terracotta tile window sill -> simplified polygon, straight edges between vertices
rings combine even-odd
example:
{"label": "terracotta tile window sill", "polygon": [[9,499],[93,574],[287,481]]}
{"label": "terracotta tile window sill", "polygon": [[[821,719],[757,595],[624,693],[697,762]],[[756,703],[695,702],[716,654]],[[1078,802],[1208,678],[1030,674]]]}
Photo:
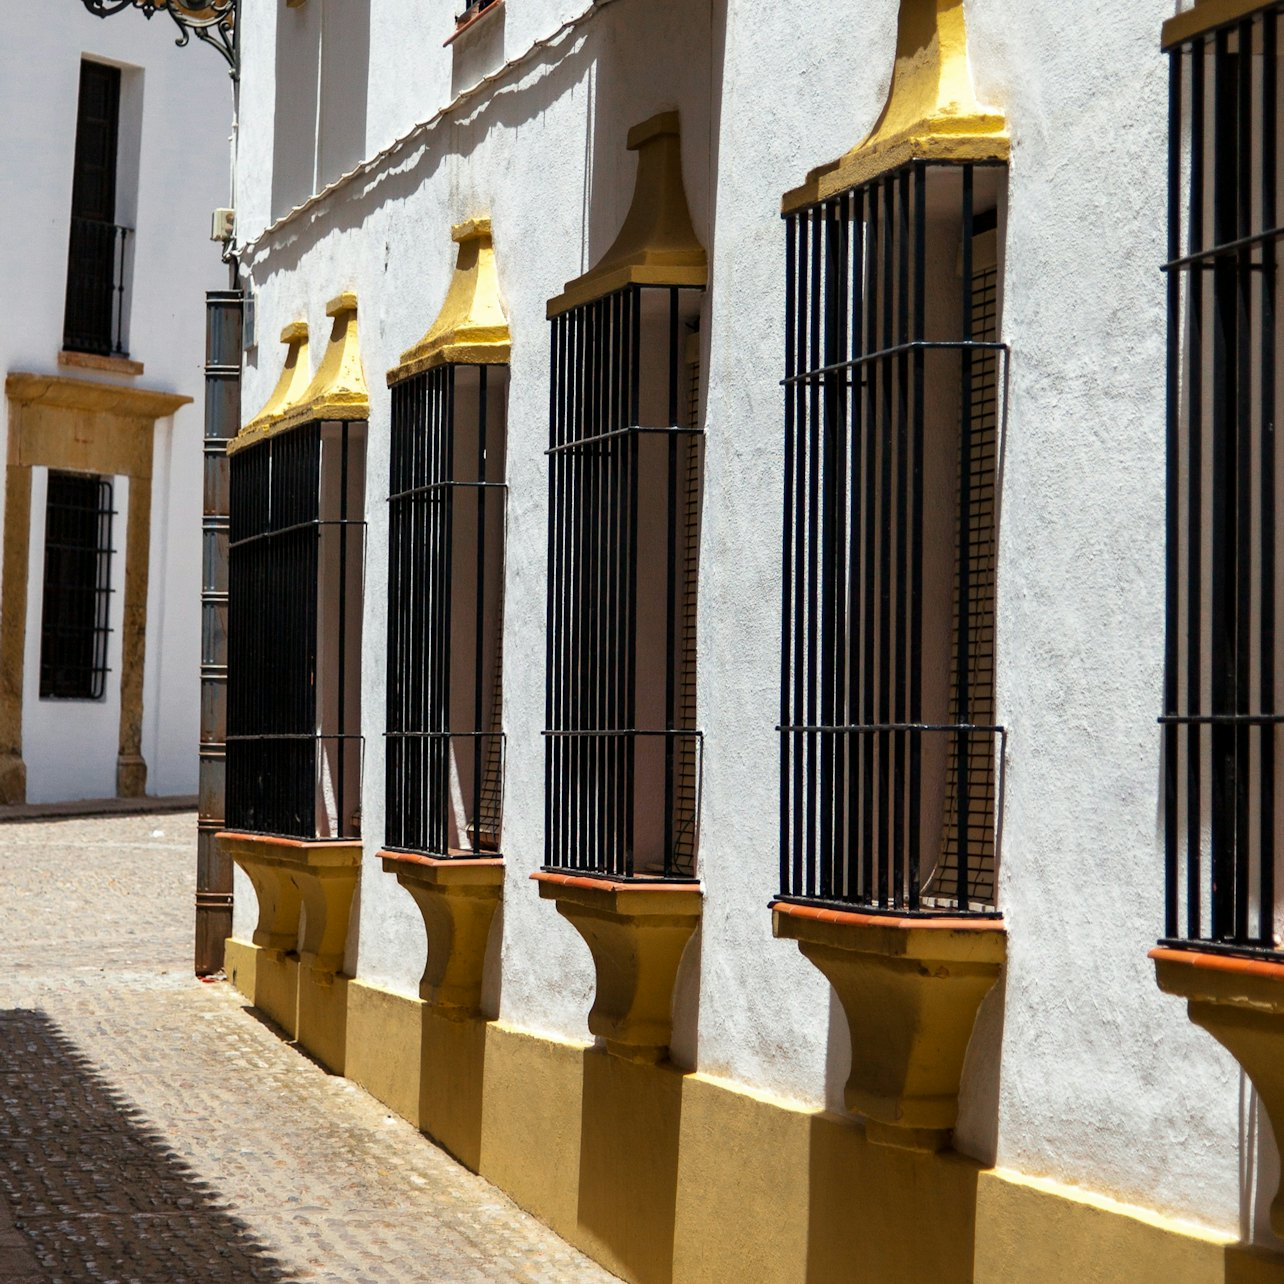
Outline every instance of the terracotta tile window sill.
{"label": "terracotta tile window sill", "polygon": [[461,36],[472,29],[490,15],[502,8],[505,0],[493,0],[492,3],[468,16],[458,23],[454,32],[448,39],[443,42],[443,48],[451,45]]}

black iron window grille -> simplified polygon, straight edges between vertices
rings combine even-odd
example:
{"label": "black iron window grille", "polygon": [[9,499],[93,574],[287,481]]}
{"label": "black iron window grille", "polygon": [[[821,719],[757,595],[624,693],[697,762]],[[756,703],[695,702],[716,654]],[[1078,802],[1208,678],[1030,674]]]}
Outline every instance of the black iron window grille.
{"label": "black iron window grille", "polygon": [[306,839],[359,837],[361,757],[360,706],[361,613],[364,566],[365,422],[310,423],[236,452],[230,459],[229,615],[226,810],[229,829]]}
{"label": "black iron window grille", "polygon": [[994,717],[996,486],[1007,350],[1000,340],[1000,221],[1007,191],[1003,164],[915,164],[787,216],[787,301],[781,732],[781,897],[908,914],[993,913],[1004,731]]}
{"label": "black iron window grille", "polygon": [[502,655],[507,366],[442,364],[397,384],[392,388],[387,689],[386,847],[443,857],[499,853],[503,802]]}
{"label": "black iron window grille", "polygon": [[1277,365],[1282,332],[1276,299],[1278,243],[1283,232],[1279,194],[1279,27],[1281,4],[1185,40],[1170,50],[1170,183],[1168,292],[1167,631],[1163,726],[1166,888],[1165,934],[1172,945],[1247,953],[1276,952],[1279,941],[1276,875],[1281,819],[1277,805],[1280,660],[1276,639],[1276,583],[1281,562],[1276,507],[1279,482],[1275,430],[1281,404]]}
{"label": "black iron window grille", "polygon": [[695,720],[695,611],[703,451],[692,344],[702,296],[697,288],[630,286],[554,317],[552,335],[546,765],[546,868],[612,877],[693,879],[695,872],[702,737]]}
{"label": "black iron window grille", "polygon": [[46,699],[101,700],[106,690],[110,612],[113,505],[113,486],[110,478],[49,471],[47,485],[41,630],[40,697]]}
{"label": "black iron window grille", "polygon": [[115,223],[121,71],[117,68],[84,60],[81,65],[63,340],[65,350],[105,355],[125,355],[126,300],[130,230]]}

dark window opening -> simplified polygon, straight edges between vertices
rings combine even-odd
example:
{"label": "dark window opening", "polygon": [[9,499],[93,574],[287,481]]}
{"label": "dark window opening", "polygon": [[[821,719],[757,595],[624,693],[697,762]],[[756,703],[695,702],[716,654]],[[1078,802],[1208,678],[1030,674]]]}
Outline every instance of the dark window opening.
{"label": "dark window opening", "polygon": [[701,735],[696,724],[696,612],[703,436],[698,414],[697,329],[701,294],[695,289],[631,286],[553,318],[550,476],[545,867],[613,877],[694,878],[698,836]]}
{"label": "dark window opening", "polygon": [[929,914],[994,913],[1003,728],[996,723],[994,695],[997,474],[1005,349],[1000,340],[999,216],[1005,199],[1007,169],[1000,164],[914,165],[788,216],[785,485],[781,723],[781,883],[783,899],[832,902],[874,911]]}
{"label": "dark window opening", "polygon": [[462,11],[456,15],[455,20],[457,30],[466,27],[488,10],[502,2],[502,0],[469,0]]}
{"label": "dark window opening", "polygon": [[40,697],[46,699],[100,700],[105,696],[110,613],[113,500],[113,485],[109,478],[51,471],[48,475],[41,630]]}
{"label": "dark window opening", "polygon": [[1276,585],[1281,563],[1276,505],[1279,483],[1275,430],[1280,410],[1277,256],[1282,221],[1277,178],[1280,164],[1279,15],[1279,4],[1179,44],[1171,50],[1168,306],[1167,621],[1163,727],[1167,943],[1241,953],[1277,952],[1276,868],[1281,818],[1277,807],[1280,653],[1276,639]]}
{"label": "dark window opening", "polygon": [[365,422],[312,423],[236,452],[230,459],[227,822],[232,829],[306,839],[355,837],[359,835],[362,743],[360,727],[361,620],[364,564]]}
{"label": "dark window opening", "polygon": [[505,507],[507,367],[447,364],[393,386],[389,521],[389,623],[387,677],[386,847],[442,857],[499,854],[503,799],[502,656]]}
{"label": "dark window opening", "polygon": [[106,355],[124,355],[125,302],[127,245],[130,229],[115,224],[121,73],[118,68],[83,60],[80,75],[63,345],[66,350]]}

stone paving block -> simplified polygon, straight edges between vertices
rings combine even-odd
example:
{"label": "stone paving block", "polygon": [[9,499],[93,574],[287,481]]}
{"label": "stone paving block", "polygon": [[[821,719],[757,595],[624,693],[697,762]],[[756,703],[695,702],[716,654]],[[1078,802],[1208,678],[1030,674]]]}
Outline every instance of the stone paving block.
{"label": "stone paving block", "polygon": [[325,1072],[252,1015],[229,985],[200,983],[191,976],[196,819],[189,813],[29,821],[0,827],[0,886],[5,888],[7,933],[0,941],[0,1284],[24,1280],[128,1280],[159,1284],[286,1281],[464,1284],[502,1280],[557,1284],[613,1278],[352,1084]]}

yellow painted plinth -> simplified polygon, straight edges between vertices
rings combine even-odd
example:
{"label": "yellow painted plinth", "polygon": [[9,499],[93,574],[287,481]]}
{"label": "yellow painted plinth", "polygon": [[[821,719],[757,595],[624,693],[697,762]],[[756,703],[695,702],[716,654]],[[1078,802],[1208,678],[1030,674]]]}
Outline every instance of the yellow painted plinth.
{"label": "yellow painted plinth", "polygon": [[229,938],[226,943],[224,966],[229,979],[251,1004],[280,1027],[290,1039],[297,1036],[299,964],[296,955],[262,947],[234,938]]}
{"label": "yellow painted plinth", "polygon": [[[689,1284],[729,1280],[811,1284],[847,1281],[898,1284],[1284,1284],[1284,1259],[1235,1245],[1229,1237],[1069,1187],[983,1166],[954,1152],[932,1153],[872,1144],[862,1124],[672,1067],[628,1060],[493,1021],[444,1019],[421,1000],[350,980],[331,989],[345,1001],[346,1073],[574,1244],[627,1281]],[[235,940],[228,942],[228,972],[240,987],[254,990],[267,953]],[[299,1041],[326,1061],[324,1048]]]}
{"label": "yellow painted plinth", "polygon": [[344,1074],[346,1061],[347,993],[349,977],[304,965],[298,968],[298,992],[296,1038],[326,1068],[337,1074]]}

